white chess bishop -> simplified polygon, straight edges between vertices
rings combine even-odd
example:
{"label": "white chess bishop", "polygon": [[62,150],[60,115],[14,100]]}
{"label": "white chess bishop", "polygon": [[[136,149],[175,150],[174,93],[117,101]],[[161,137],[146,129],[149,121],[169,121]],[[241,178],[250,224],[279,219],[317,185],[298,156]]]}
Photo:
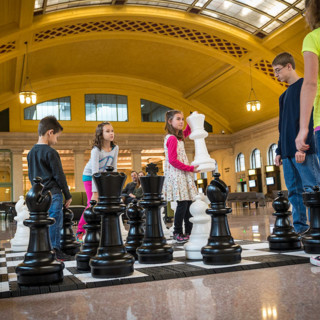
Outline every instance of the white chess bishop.
{"label": "white chess bishop", "polygon": [[211,218],[206,213],[206,209],[208,209],[208,200],[204,195],[200,193],[195,198],[195,200],[190,207],[190,212],[193,217],[189,219],[193,224],[193,226],[189,241],[189,242],[184,245],[186,258],[191,260],[198,259],[202,259],[201,248],[207,244],[209,236],[211,224]]}
{"label": "white chess bishop", "polygon": [[14,238],[10,240],[11,244],[11,247],[12,251],[26,251],[28,247],[30,234],[30,230],[28,226],[27,228],[23,223],[25,219],[29,218],[30,215],[23,196],[20,196],[18,201],[15,206],[15,209],[17,213],[17,216],[13,218],[17,221],[17,227],[16,232]]}
{"label": "white chess bishop", "polygon": [[216,161],[210,157],[206,146],[205,139],[209,134],[204,129],[204,125],[205,115],[194,112],[186,119],[191,129],[191,133],[189,137],[192,140],[194,140],[195,146],[195,158],[191,165],[199,165],[198,170],[201,172],[207,172],[215,170]]}

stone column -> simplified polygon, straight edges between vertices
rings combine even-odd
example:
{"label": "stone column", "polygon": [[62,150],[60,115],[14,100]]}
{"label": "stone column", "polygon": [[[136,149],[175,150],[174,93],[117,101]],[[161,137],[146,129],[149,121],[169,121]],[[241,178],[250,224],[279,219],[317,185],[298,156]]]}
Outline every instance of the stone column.
{"label": "stone column", "polygon": [[74,157],[74,169],[75,187],[75,191],[80,192],[85,191],[84,186],[82,179],[83,172],[85,165],[85,150],[83,149],[73,149]]}
{"label": "stone column", "polygon": [[13,189],[12,198],[15,202],[19,200],[19,196],[23,195],[24,197],[23,190],[23,166],[22,155],[24,150],[22,149],[11,149],[12,155],[12,175]]}
{"label": "stone column", "polygon": [[132,168],[132,170],[133,170],[138,172],[142,170],[141,159],[141,149],[131,149]]}

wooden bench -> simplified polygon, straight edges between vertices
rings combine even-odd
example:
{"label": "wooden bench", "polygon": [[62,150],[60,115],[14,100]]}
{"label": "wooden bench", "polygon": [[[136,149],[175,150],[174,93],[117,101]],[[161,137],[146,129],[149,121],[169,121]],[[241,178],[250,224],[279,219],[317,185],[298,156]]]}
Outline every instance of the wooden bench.
{"label": "wooden bench", "polygon": [[227,202],[229,206],[232,206],[232,203],[240,203],[243,205],[247,202],[250,209],[250,203],[255,203],[256,209],[259,206],[266,206],[265,197],[263,193],[253,192],[235,192],[233,193],[229,193],[228,195]]}

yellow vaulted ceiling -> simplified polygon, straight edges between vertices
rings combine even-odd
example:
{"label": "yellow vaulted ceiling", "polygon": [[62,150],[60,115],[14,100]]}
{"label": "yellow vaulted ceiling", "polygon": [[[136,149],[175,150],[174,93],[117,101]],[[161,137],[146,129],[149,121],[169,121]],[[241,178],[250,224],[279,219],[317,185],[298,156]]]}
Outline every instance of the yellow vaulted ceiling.
{"label": "yellow vaulted ceiling", "polygon": [[[233,26],[211,18],[168,8],[157,8],[150,6],[124,6],[105,5],[81,8],[76,8],[40,15],[34,15],[34,0],[0,0],[0,110],[15,106],[20,86],[23,56],[25,52],[24,42],[28,40],[30,77],[34,88],[40,96],[42,92],[54,91],[59,82],[63,83],[66,90],[72,87],[75,77],[86,87],[87,76],[104,77],[110,85],[115,78],[125,79],[122,89],[126,89],[126,83],[146,83],[145,93],[152,94],[152,88],[165,88],[182,101],[213,119],[229,132],[234,132],[274,117],[278,115],[278,97],[286,88],[274,78],[270,63],[276,54],[285,50],[293,53],[296,59],[298,73],[303,74],[303,62],[300,51],[303,38],[308,31],[301,16],[294,18],[262,40],[256,36]],[[250,57],[252,61],[253,86],[262,105],[261,112],[247,113],[245,106],[250,90],[249,64]]]}

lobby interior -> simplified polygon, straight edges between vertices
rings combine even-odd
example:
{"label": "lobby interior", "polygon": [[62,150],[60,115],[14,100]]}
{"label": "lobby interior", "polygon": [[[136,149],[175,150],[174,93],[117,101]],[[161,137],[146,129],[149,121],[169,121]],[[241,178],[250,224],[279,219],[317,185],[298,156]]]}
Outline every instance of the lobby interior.
{"label": "lobby interior", "polygon": [[[277,190],[286,190],[282,168],[276,168],[273,164],[274,151],[278,141],[278,98],[288,87],[276,79],[271,63],[278,53],[286,51],[294,55],[298,76],[303,76],[302,40],[309,31],[303,18],[304,0],[162,0],[158,1],[120,0],[95,1],[77,0],[0,0],[0,202],[16,201],[30,189],[26,156],[37,140],[37,127],[40,119],[47,114],[56,115],[64,129],[56,147],[60,156],[71,192],[83,192],[82,171],[89,158],[94,132],[98,123],[108,120],[112,123],[119,148],[118,170],[127,173],[127,182],[131,181],[130,172],[144,170],[149,162],[157,163],[161,175],[164,158],[163,140],[165,135],[163,117],[165,110],[176,109],[183,111],[185,118],[194,111],[204,114],[209,135],[206,144],[211,157],[216,160],[219,173],[231,192],[256,192],[268,195]],[[7,319],[90,319],[94,318],[127,319],[319,319],[320,269],[309,264],[294,265],[227,273],[29,296],[0,299],[1,315]],[[273,209],[269,200],[265,206],[254,208],[234,204],[229,220],[232,235],[236,240],[266,241],[274,225]],[[8,247],[15,230],[15,223],[6,220],[2,212],[0,218],[0,247]],[[18,93],[32,89],[37,95],[37,103],[21,104]],[[209,172],[194,177],[199,189],[205,190],[213,175]],[[194,142],[186,139],[186,151],[190,162],[194,157]],[[248,111],[246,103],[250,100],[260,100],[261,110]]]}

